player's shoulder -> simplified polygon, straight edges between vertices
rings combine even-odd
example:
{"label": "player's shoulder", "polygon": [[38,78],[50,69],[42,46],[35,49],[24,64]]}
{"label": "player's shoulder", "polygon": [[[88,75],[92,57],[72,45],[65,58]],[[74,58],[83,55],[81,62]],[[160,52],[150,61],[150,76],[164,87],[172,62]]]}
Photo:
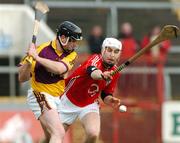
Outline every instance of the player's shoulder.
{"label": "player's shoulder", "polygon": [[94,60],[99,61],[101,59],[101,55],[99,54],[95,54],[91,55],[88,59],[90,60]]}
{"label": "player's shoulder", "polygon": [[37,50],[40,51],[41,51],[45,48],[49,46],[50,46],[51,42],[45,42],[43,43],[38,46],[37,45]]}
{"label": "player's shoulder", "polygon": [[77,52],[75,51],[73,51],[69,53],[68,56],[78,57],[77,56]]}
{"label": "player's shoulder", "polygon": [[49,41],[47,42],[45,42],[39,45],[38,47],[46,47],[50,45],[52,43]]}
{"label": "player's shoulder", "polygon": [[93,55],[89,57],[87,61],[89,61],[87,63],[95,66],[100,65],[101,61],[100,63],[101,59],[101,55],[97,54],[93,54]]}

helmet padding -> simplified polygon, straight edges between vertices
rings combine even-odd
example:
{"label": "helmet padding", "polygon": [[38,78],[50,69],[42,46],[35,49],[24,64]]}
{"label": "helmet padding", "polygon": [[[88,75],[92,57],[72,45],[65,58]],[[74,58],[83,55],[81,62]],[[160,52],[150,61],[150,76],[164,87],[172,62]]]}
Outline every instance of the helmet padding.
{"label": "helmet padding", "polygon": [[117,49],[122,50],[122,43],[118,40],[114,38],[106,38],[103,42],[102,46],[102,50],[106,48],[104,47],[111,47]]}

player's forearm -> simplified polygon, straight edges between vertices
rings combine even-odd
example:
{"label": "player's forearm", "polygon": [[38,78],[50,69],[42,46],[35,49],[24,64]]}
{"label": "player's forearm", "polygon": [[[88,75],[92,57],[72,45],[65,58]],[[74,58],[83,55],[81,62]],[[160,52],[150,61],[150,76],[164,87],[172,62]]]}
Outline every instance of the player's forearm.
{"label": "player's forearm", "polygon": [[42,57],[37,57],[36,60],[38,62],[44,66],[44,68],[45,66],[47,70],[51,72],[56,74],[60,74],[65,73],[68,69],[67,68],[63,63],[49,60],[50,59],[40,58]]}
{"label": "player's forearm", "polygon": [[19,82],[24,82],[29,80],[30,78],[31,65],[28,63],[24,64],[23,65],[19,67],[19,72],[18,76]]}
{"label": "player's forearm", "polygon": [[102,78],[102,71],[100,70],[96,70],[91,73],[91,77],[95,80],[101,80]]}
{"label": "player's forearm", "polygon": [[111,80],[112,78],[111,72],[109,71],[102,72],[102,71],[98,69],[96,70],[95,70],[91,73],[91,77],[95,80],[103,80],[101,79],[106,80]]}

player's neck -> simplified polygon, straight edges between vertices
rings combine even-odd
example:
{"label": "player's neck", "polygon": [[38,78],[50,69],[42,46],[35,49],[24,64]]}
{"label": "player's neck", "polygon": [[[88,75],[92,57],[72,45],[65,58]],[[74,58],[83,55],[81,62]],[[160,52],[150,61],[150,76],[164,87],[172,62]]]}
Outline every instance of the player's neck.
{"label": "player's neck", "polygon": [[62,52],[63,50],[61,46],[63,45],[60,45],[59,41],[57,39],[56,41],[56,46],[58,51]]}
{"label": "player's neck", "polygon": [[114,65],[109,64],[105,62],[103,62],[103,67],[106,69],[111,69]]}

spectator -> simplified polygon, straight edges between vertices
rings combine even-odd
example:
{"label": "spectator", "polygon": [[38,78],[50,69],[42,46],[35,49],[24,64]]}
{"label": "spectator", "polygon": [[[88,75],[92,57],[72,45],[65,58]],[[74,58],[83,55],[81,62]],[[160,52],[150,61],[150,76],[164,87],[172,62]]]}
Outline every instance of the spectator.
{"label": "spectator", "polygon": [[[136,53],[137,47],[138,46],[137,42],[133,36],[133,29],[131,23],[127,22],[124,22],[120,27],[120,32],[118,36],[118,38],[122,43],[123,48],[122,49],[122,53],[121,57],[120,62],[124,62],[125,61],[131,57]],[[131,80],[133,79],[131,78],[135,76],[131,73],[123,73],[118,83],[118,86],[121,86],[117,88],[119,89],[123,87],[123,90],[119,91],[118,92],[118,93],[122,92],[122,96],[128,96],[129,92],[124,93],[126,92],[124,91],[129,91],[129,88],[132,84]],[[121,82],[122,84],[119,83]]]}
{"label": "spectator", "polygon": [[89,49],[91,54],[96,54],[94,53],[99,54],[101,53],[101,46],[104,39],[103,32],[101,26],[97,25],[96,25],[92,28],[90,36],[88,38],[88,43]]}
{"label": "spectator", "polygon": [[[145,55],[147,59],[146,61],[149,66],[155,66],[158,70],[157,74],[151,74],[151,73],[147,75],[148,85],[150,87],[157,87],[157,90],[161,92],[157,92],[159,97],[160,97],[159,100],[161,102],[163,101],[164,91],[164,82],[163,69],[164,65],[166,62],[168,51],[171,46],[170,40],[167,40],[162,42],[161,43],[154,46],[148,51]],[[160,26],[154,26],[149,34],[145,36],[144,37],[141,42],[141,47],[143,48],[153,40],[157,37],[161,30]],[[151,95],[156,95],[156,93],[155,93]]]}
{"label": "spectator", "polygon": [[118,36],[118,38],[122,43],[123,46],[122,55],[124,57],[120,57],[124,60],[126,60],[132,56],[136,53],[137,47],[138,46],[137,42],[133,36],[133,30],[132,25],[128,22],[126,22],[122,24],[120,28],[120,32]]}
{"label": "spectator", "polygon": [[[158,61],[162,61],[160,62],[165,63],[166,61],[168,51],[171,45],[170,40],[167,40],[160,43],[161,44],[156,45],[152,48],[150,49],[152,50],[148,51],[146,55],[151,58],[148,58],[150,63],[154,63],[154,64],[158,62]],[[155,26],[149,34],[145,36],[144,37],[141,42],[141,48],[143,48],[150,42],[156,38],[159,33],[160,33],[161,29],[159,26]]]}

